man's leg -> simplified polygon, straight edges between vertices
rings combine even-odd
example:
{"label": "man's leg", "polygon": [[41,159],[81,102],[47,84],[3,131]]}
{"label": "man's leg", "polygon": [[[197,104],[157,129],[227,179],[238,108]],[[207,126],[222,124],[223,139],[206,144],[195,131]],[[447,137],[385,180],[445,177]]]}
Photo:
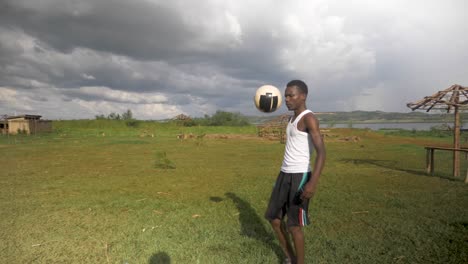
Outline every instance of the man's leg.
{"label": "man's leg", "polygon": [[279,242],[280,246],[282,249],[287,258],[289,258],[292,262],[295,259],[294,254],[289,237],[285,225],[283,221],[279,219],[275,219],[270,222]]}
{"label": "man's leg", "polygon": [[294,226],[289,228],[290,231],[292,235],[293,240],[296,253],[296,258],[297,264],[303,264],[305,260],[304,239],[304,234],[301,226]]}

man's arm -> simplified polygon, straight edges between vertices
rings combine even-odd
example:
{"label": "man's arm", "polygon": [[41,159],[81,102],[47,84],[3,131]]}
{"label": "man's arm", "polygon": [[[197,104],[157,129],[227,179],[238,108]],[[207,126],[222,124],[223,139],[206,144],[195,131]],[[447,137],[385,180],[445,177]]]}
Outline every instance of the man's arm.
{"label": "man's arm", "polygon": [[315,193],[319,178],[321,174],[323,168],[325,164],[326,154],[324,143],[321,135],[319,127],[319,123],[316,117],[312,113],[304,116],[304,123],[307,130],[312,140],[316,153],[315,163],[314,163],[311,177],[304,187],[302,197],[307,199],[312,197]]}

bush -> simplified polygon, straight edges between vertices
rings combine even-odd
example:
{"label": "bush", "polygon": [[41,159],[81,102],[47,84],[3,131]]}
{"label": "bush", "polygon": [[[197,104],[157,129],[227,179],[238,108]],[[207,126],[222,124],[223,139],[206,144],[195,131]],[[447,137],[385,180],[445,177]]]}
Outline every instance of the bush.
{"label": "bush", "polygon": [[176,167],[173,161],[169,160],[167,157],[166,152],[162,151],[156,153],[156,160],[154,166],[155,168],[162,169],[175,169]]}
{"label": "bush", "polygon": [[221,111],[218,110],[213,116],[208,119],[208,125],[215,126],[246,126],[250,125],[250,124],[247,118],[243,116],[239,113],[233,113],[229,112]]}
{"label": "bush", "polygon": [[128,127],[134,127],[134,128],[139,126],[139,121],[135,119],[129,119],[131,120],[126,120],[125,122]]}
{"label": "bush", "polygon": [[202,118],[187,119],[181,120],[176,120],[171,122],[175,122],[178,126],[184,126],[188,127],[195,126],[249,126],[250,124],[248,118],[244,116],[239,113],[234,113],[223,111],[218,110],[213,116],[206,115]]}
{"label": "bush", "polygon": [[438,126],[433,126],[430,128],[430,132],[432,136],[439,137],[445,137],[452,136],[450,135],[454,132],[450,131],[450,127],[447,125],[440,125]]}

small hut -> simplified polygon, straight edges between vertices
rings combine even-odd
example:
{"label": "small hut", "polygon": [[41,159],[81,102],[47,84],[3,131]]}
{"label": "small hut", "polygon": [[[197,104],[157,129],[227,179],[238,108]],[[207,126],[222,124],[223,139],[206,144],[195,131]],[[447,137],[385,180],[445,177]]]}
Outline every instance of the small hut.
{"label": "small hut", "polygon": [[48,120],[40,120],[41,116],[39,115],[20,115],[18,116],[11,116],[6,118],[6,126],[5,128],[8,134],[34,134],[42,132],[52,132],[52,121]]}

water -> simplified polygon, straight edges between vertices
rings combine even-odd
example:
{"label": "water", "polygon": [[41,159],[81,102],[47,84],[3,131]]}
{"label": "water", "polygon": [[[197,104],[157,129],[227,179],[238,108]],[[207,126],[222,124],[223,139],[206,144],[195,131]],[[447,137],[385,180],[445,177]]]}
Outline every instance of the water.
{"label": "water", "polygon": [[[367,128],[372,130],[387,129],[395,129],[414,130],[418,130],[427,131],[431,129],[431,127],[437,126],[446,125],[453,127],[453,123],[364,123],[366,124],[360,123],[339,123],[331,125],[334,128],[359,128],[363,129]],[[330,125],[321,122],[320,127],[323,128],[328,128]],[[464,129],[468,128],[468,126],[466,125],[461,128]]]}

